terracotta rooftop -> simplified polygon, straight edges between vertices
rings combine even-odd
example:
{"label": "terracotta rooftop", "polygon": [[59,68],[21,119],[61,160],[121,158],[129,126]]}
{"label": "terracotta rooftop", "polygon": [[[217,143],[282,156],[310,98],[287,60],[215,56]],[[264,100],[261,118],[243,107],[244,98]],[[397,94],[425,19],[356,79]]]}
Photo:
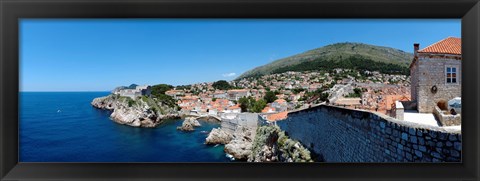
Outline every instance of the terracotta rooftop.
{"label": "terracotta rooftop", "polygon": [[238,104],[235,105],[228,108],[229,110],[236,109],[240,109],[240,105]]}
{"label": "terracotta rooftop", "polygon": [[278,99],[273,102],[276,102],[280,104],[286,103],[286,100],[282,99]]}
{"label": "terracotta rooftop", "polygon": [[231,90],[226,91],[230,93],[243,92],[248,92],[248,90],[246,89],[235,89]]}
{"label": "terracotta rooftop", "polygon": [[461,38],[452,37],[448,37],[424,48],[418,51],[420,53],[431,53],[448,54],[452,54],[461,55]]}
{"label": "terracotta rooftop", "polygon": [[288,114],[288,112],[286,111],[282,112],[273,114],[267,115],[267,120],[273,122],[271,121],[276,121],[286,119]]}
{"label": "terracotta rooftop", "polygon": [[268,106],[266,107],[262,110],[262,113],[266,113],[270,111],[271,109],[271,111],[275,111],[275,108],[269,107]]}

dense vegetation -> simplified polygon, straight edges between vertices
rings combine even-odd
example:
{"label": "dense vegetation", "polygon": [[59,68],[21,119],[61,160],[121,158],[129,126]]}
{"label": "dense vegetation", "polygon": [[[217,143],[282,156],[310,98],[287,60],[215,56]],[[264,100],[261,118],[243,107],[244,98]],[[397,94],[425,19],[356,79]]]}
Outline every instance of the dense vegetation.
{"label": "dense vegetation", "polygon": [[151,94],[155,96],[157,96],[161,94],[165,94],[166,91],[173,89],[173,86],[172,85],[164,84],[157,84],[159,85],[155,85],[151,87]]}
{"label": "dense vegetation", "polygon": [[268,102],[263,99],[255,100],[254,98],[249,96],[250,97],[244,97],[240,98],[238,102],[243,113],[244,112],[252,112],[259,113],[266,107],[267,103]]}
{"label": "dense vegetation", "polygon": [[[265,162],[267,158],[271,161],[282,162],[313,162],[312,156],[310,151],[304,147],[303,147],[301,143],[288,137],[285,132],[281,130],[278,126],[262,126],[257,128],[255,138],[252,144],[252,154],[250,154],[248,161],[251,162]],[[265,153],[265,148],[269,148],[273,151],[269,154]]]}
{"label": "dense vegetation", "polygon": [[221,80],[214,82],[212,85],[212,87],[216,88],[214,89],[224,90],[228,90],[234,88],[234,87],[230,85],[227,81],[223,80]]}
{"label": "dense vegetation", "polygon": [[269,91],[265,94],[264,98],[267,103],[271,103],[275,101],[277,99],[278,99],[275,93],[276,92]]}
{"label": "dense vegetation", "polygon": [[[311,50],[298,54],[271,62],[271,63],[258,67],[246,72],[237,78],[237,80],[244,78],[257,77],[264,75],[271,74],[275,72],[283,72],[290,67],[296,67],[295,69],[302,71],[305,68],[311,70],[318,67],[317,63],[323,65],[323,69],[340,68],[350,68],[357,67],[358,69],[365,68],[363,65],[356,65],[351,63],[349,57],[356,57],[357,60],[369,60],[376,62],[383,63],[374,66],[372,70],[379,70],[385,67],[388,69],[385,73],[395,72],[398,71],[401,73],[405,73],[403,68],[399,71],[398,67],[394,66],[385,66],[384,64],[390,64],[397,65],[400,67],[407,68],[413,57],[413,55],[404,51],[392,48],[358,43],[337,43],[334,44]],[[313,67],[307,68],[307,66],[312,64],[304,64],[301,68],[295,66],[303,63],[313,63],[313,65],[317,65],[317,67]],[[327,65],[332,62],[337,63],[330,66]],[[370,61],[362,63],[368,65]],[[323,63],[316,62],[321,60]],[[358,59],[358,57],[362,57],[362,59]],[[348,62],[341,63],[346,60]],[[284,69],[281,71],[277,70],[279,69]],[[334,67],[336,66],[343,66],[341,67]]]}
{"label": "dense vegetation", "polygon": [[157,99],[157,101],[164,103],[163,104],[170,106],[168,107],[175,107],[177,106],[176,102],[172,97],[165,94],[166,91],[173,89],[174,86],[166,84],[159,84],[151,87],[151,96]]}
{"label": "dense vegetation", "polygon": [[180,90],[190,90],[191,89],[191,85],[179,85],[175,87],[177,88],[175,89]]}
{"label": "dense vegetation", "polygon": [[336,61],[317,59],[313,61],[309,61],[301,63],[296,65],[285,67],[280,68],[275,70],[273,73],[281,73],[289,71],[315,71],[313,70],[320,71],[318,70],[328,71],[336,68],[349,69],[359,70],[378,71],[385,74],[396,74],[409,75],[409,69],[405,66],[394,64],[379,62],[374,61],[361,56],[352,56],[347,58],[342,61]]}
{"label": "dense vegetation", "polygon": [[135,84],[132,84],[126,88],[131,89],[137,89],[135,88],[139,85]]}

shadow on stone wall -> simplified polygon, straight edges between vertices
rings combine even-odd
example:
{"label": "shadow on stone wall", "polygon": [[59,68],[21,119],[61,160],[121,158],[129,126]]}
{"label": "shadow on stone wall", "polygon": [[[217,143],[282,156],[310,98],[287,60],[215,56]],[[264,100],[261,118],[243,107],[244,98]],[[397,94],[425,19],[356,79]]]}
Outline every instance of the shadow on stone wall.
{"label": "shadow on stone wall", "polygon": [[289,113],[288,118],[277,123],[290,137],[299,141],[315,154],[315,161],[336,162],[461,162],[461,136],[460,132],[453,132],[444,128],[406,122],[372,112],[322,105],[316,107]]}

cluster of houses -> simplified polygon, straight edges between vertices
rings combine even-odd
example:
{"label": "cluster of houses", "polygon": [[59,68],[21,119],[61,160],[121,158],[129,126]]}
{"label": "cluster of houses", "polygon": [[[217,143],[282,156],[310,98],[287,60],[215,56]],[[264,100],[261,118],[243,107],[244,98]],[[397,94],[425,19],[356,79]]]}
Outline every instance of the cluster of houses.
{"label": "cluster of houses", "polygon": [[[439,126],[459,126],[461,123],[461,64],[462,57],[461,50],[461,38],[448,37],[424,48],[420,49],[420,44],[414,43],[414,57],[410,65],[410,76],[406,77],[397,75],[382,75],[377,72],[373,72],[375,78],[368,80],[359,80],[347,75],[347,79],[353,80],[353,82],[344,81],[340,82],[330,89],[329,92],[335,95],[334,99],[330,99],[332,104],[349,108],[360,109],[382,113],[401,120],[419,123],[427,123]],[[355,98],[346,98],[345,96],[352,92],[353,87],[362,89],[361,97]],[[456,103],[456,106],[449,105]]]}
{"label": "cluster of houses", "polygon": [[[419,50],[419,44],[414,44],[414,57],[410,66],[410,76],[382,74],[377,72],[337,69],[327,72],[317,72],[313,71],[303,72],[290,72],[266,75],[255,78],[245,78],[238,81],[233,81],[229,83],[236,87],[242,87],[242,89],[220,90],[213,88],[212,83],[200,83],[191,85],[188,89],[172,89],[164,93],[174,98],[184,113],[190,113],[214,115],[225,113],[242,113],[238,100],[243,97],[252,97],[257,100],[263,98],[268,91],[275,91],[278,99],[268,105],[262,111],[266,119],[273,120],[285,118],[288,111],[311,106],[306,100],[305,96],[309,93],[320,89],[330,94],[330,104],[353,108],[379,112],[400,119],[407,119],[406,113],[431,114],[442,125],[459,125],[461,121],[459,112],[455,110],[449,110],[448,101],[455,98],[460,100],[461,94],[461,38],[449,37]],[[117,89],[112,93],[133,98],[140,96],[150,96],[152,87],[146,85],[133,88]],[[355,89],[362,89],[361,97],[348,97]],[[360,74],[369,74],[366,78]]]}
{"label": "cluster of houses", "polygon": [[[241,113],[241,106],[237,103],[240,98],[252,96],[253,97],[262,98],[255,91],[246,89],[220,90],[210,91],[206,91],[197,95],[195,95],[187,91],[183,90],[178,90],[174,89],[165,92],[165,94],[170,96],[174,98],[184,114],[188,114],[211,115],[217,116],[224,113]],[[283,99],[278,99],[265,108],[262,112],[267,113],[275,113],[287,110],[287,102]]]}

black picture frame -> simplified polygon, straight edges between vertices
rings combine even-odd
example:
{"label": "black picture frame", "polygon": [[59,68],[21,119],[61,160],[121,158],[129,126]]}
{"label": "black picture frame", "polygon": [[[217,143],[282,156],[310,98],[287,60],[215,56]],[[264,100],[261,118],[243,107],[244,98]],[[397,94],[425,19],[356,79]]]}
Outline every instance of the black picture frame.
{"label": "black picture frame", "polygon": [[[0,179],[5,180],[295,180],[299,179],[318,180],[479,180],[479,102],[479,69],[480,43],[479,39],[480,5],[477,0],[305,0],[296,1],[266,0],[176,0],[107,1],[83,0],[40,0],[36,1],[26,0],[0,0],[1,35],[0,40],[1,69],[0,80],[1,93],[0,98]],[[19,18],[161,18],[167,18],[462,18],[462,24],[463,79],[462,92],[463,101],[462,131],[463,143],[462,163],[314,163],[310,164],[278,163],[119,163],[18,163],[18,101],[19,79],[19,61],[18,22]]]}

